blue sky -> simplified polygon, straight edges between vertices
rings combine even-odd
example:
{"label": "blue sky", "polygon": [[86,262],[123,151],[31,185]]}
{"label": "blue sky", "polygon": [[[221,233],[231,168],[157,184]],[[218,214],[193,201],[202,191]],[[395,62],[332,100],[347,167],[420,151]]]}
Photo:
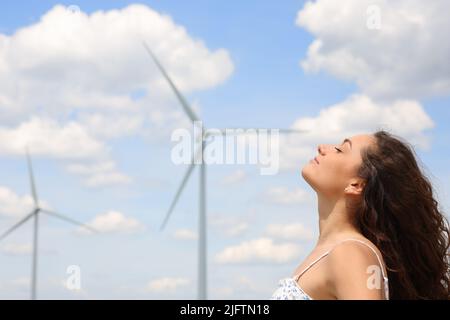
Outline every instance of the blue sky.
{"label": "blue sky", "polygon": [[[260,176],[258,167],[247,165],[208,166],[208,237],[209,295],[213,298],[269,298],[281,277],[289,276],[313,246],[318,231],[315,195],[300,175],[300,168],[315,155],[317,143],[339,143],[346,135],[371,131],[381,122],[417,146],[417,154],[432,175],[444,211],[449,211],[450,173],[448,168],[450,133],[447,124],[450,118],[449,101],[448,45],[437,39],[418,40],[437,28],[419,2],[390,7],[377,0],[383,17],[381,30],[367,30],[365,1],[342,1],[352,14],[342,16],[331,1],[316,1],[304,10],[305,1],[247,1],[238,4],[225,1],[141,1],[134,11],[127,10],[133,1],[79,1],[75,2],[21,1],[2,3],[0,9],[0,72],[5,65],[0,93],[0,226],[3,231],[25,214],[30,204],[28,176],[22,142],[30,140],[39,197],[52,208],[86,223],[110,225],[98,236],[81,235],[72,226],[47,218],[41,220],[39,275],[39,298],[110,299],[196,298],[197,242],[194,238],[197,228],[198,171],[194,172],[165,231],[161,233],[158,229],[186,169],[170,161],[172,130],[186,126],[185,115],[152,63],[131,39],[136,30],[126,18],[142,12],[145,39],[155,46],[167,38],[166,47],[158,52],[190,102],[195,105],[205,125],[212,128],[246,127],[298,128],[299,120],[310,119],[312,135],[282,141],[282,170],[275,176]],[[31,227],[29,223],[0,243],[0,298],[27,299],[29,294]],[[64,287],[69,265],[79,265],[82,272],[82,292],[73,292]],[[81,9],[83,18],[75,17],[64,11],[73,4]],[[72,23],[79,27],[79,32],[67,33],[62,41],[55,41]],[[322,49],[308,56],[309,48],[317,39],[322,42]],[[169,59],[172,47],[183,53],[185,60]],[[167,14],[172,19],[163,31],[155,27]],[[227,250],[236,254],[225,262],[216,262]],[[430,11],[444,12],[445,2],[438,1]],[[258,248],[269,241],[268,255],[258,254]],[[142,99],[132,100],[136,88],[144,92]],[[107,20],[106,14],[118,9],[116,20]],[[370,108],[372,116],[362,114],[361,105]],[[298,235],[285,236],[290,225]],[[394,30],[393,40],[384,34],[385,30]],[[92,122],[96,114],[106,122]],[[407,14],[396,20],[402,7]],[[343,51],[348,59],[335,59]],[[303,11],[301,22],[296,22],[299,11]],[[443,61],[438,68],[432,61]],[[420,18],[427,23],[414,24]],[[438,28],[450,28],[447,22]],[[52,75],[64,75],[64,81]],[[283,248],[285,256],[276,255]],[[336,132],[328,128],[337,125]]]}

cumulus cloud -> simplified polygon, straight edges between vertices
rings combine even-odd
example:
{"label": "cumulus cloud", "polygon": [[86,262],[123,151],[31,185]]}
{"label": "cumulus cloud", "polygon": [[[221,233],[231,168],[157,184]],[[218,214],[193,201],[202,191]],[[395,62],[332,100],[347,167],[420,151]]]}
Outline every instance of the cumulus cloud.
{"label": "cumulus cloud", "polygon": [[34,206],[32,197],[28,195],[24,196],[20,196],[10,189],[5,187],[0,186],[0,215],[7,216],[21,216],[30,213]]}
{"label": "cumulus cloud", "polygon": [[384,129],[404,138],[414,146],[421,149],[426,150],[430,148],[430,140],[425,131],[434,128],[434,123],[418,102],[410,100],[399,100],[387,103],[377,103],[367,96],[360,94],[354,94],[344,101],[323,109],[315,116],[298,118],[293,124],[291,128],[308,131],[300,135],[280,136],[280,165],[282,169],[293,169],[297,170],[309,160],[317,155],[317,146],[321,143],[340,143],[345,137],[365,133],[372,133],[380,129]]}
{"label": "cumulus cloud", "polygon": [[234,264],[257,263],[285,263],[297,258],[301,251],[300,246],[296,244],[287,242],[278,244],[271,239],[266,237],[256,239],[242,242],[241,244],[227,247],[220,252],[215,257],[215,262],[222,264]]}
{"label": "cumulus cloud", "polygon": [[176,278],[172,277],[163,277],[165,278],[161,278],[150,281],[147,286],[147,291],[161,293],[173,292],[183,287],[185,287],[191,283],[191,281],[187,278],[180,277]]}
{"label": "cumulus cloud", "polygon": [[264,197],[265,200],[272,203],[284,205],[291,205],[304,203],[309,201],[309,194],[304,190],[299,188],[292,190],[285,187],[271,187],[265,192]]}
{"label": "cumulus cloud", "polygon": [[181,90],[187,92],[213,87],[225,81],[233,71],[233,65],[227,51],[221,48],[211,53],[202,41],[191,37],[184,27],[177,25],[170,16],[161,14],[144,5],[131,5],[120,10],[98,11],[88,15],[82,12],[76,13],[61,5],[57,5],[41,17],[40,21],[35,24],[22,28],[10,36],[1,35],[0,40],[0,92],[0,112],[4,111],[9,119],[31,112],[42,112],[53,115],[64,116],[66,112],[89,110],[108,111],[107,110],[136,112],[142,107],[160,111],[156,105],[146,105],[149,92],[161,102],[173,95],[160,73],[153,65],[142,45],[143,39],[150,45]]}
{"label": "cumulus cloud", "polygon": [[[125,216],[123,213],[116,211],[108,211],[107,213],[101,214],[95,217],[92,221],[87,224],[101,233],[114,233],[129,234],[136,233],[142,231],[145,227],[141,222],[134,218]],[[89,233],[84,228],[80,227],[78,230],[79,233],[85,234]]]}
{"label": "cumulus cloud", "polygon": [[[394,98],[413,98],[450,93],[450,43],[435,35],[448,33],[450,29],[450,21],[447,14],[450,10],[450,3],[445,0],[435,0],[432,4],[419,0],[400,0],[396,1],[380,0],[320,0],[307,2],[302,10],[298,12],[296,24],[310,32],[315,38],[309,47],[306,58],[301,62],[301,67],[307,72],[326,71],[339,78],[356,82],[363,92],[373,97]],[[374,18],[374,14],[379,15],[380,28],[368,28],[368,20]],[[370,6],[378,10],[368,10]]]}
{"label": "cumulus cloud", "polygon": [[226,285],[221,287],[211,288],[213,299],[253,299],[259,296],[263,297],[266,296],[269,289],[262,283],[260,279],[254,279],[254,277],[249,277],[245,275],[239,275],[231,279],[227,279]]}
{"label": "cumulus cloud", "polygon": [[72,121],[63,125],[59,124],[56,120],[48,118],[41,118],[35,117],[22,123],[17,127],[12,128],[0,127],[0,153],[21,155],[25,153],[26,148],[29,146],[33,154],[42,155],[46,155],[58,158],[83,158],[98,157],[106,153],[106,148],[104,144],[88,134],[84,127],[77,123]]}
{"label": "cumulus cloud", "polygon": [[314,239],[314,234],[312,230],[299,223],[295,223],[291,224],[269,224],[266,228],[265,235],[275,238],[287,240],[306,240],[306,241]]}
{"label": "cumulus cloud", "polygon": [[43,118],[33,117],[28,121],[21,123],[18,127],[12,128],[0,127],[0,153],[22,155],[28,147],[32,155],[48,156],[68,160],[93,160],[106,162],[107,165],[101,163],[89,166],[80,164],[73,164],[68,166],[69,172],[83,175],[86,186],[96,187],[108,185],[128,183],[131,179],[117,169],[113,161],[109,160],[108,152],[109,148],[101,141],[90,134],[86,128],[77,122],[71,121],[62,125],[55,120],[50,118]]}
{"label": "cumulus cloud", "polygon": [[132,180],[131,178],[117,170],[115,162],[111,161],[105,161],[92,164],[72,164],[67,167],[68,171],[82,176],[84,177],[86,186],[91,187],[97,187],[109,185],[126,184],[130,183]]}
{"label": "cumulus cloud", "polygon": [[241,170],[237,170],[228,175],[223,178],[222,183],[224,185],[234,185],[244,181],[247,177],[247,175],[245,171]]}
{"label": "cumulus cloud", "polygon": [[216,213],[212,213],[210,219],[210,224],[219,232],[223,234],[228,237],[235,237],[240,236],[246,232],[249,228],[250,222],[253,218],[250,216],[244,216],[240,215],[239,217],[228,215]]}
{"label": "cumulus cloud", "polygon": [[90,134],[101,139],[111,139],[119,137],[123,137],[137,134],[142,127],[144,119],[138,115],[129,114],[125,112],[112,112],[108,114],[96,112],[91,113],[84,113],[80,115],[79,120],[80,122]]}
{"label": "cumulus cloud", "polygon": [[14,256],[29,255],[32,251],[32,247],[31,243],[8,243],[1,247],[1,250],[4,254]]}
{"label": "cumulus cloud", "polygon": [[[20,217],[25,215],[31,213],[34,207],[34,202],[32,196],[28,195],[21,196],[12,190],[4,186],[0,186],[0,216],[13,217]],[[48,203],[44,201],[40,200],[38,205],[42,208],[51,209]]]}
{"label": "cumulus cloud", "polygon": [[198,237],[197,233],[190,229],[179,229],[175,231],[173,235],[174,238],[180,240],[196,240]]}
{"label": "cumulus cloud", "polygon": [[31,282],[29,277],[19,277],[9,281],[9,283],[12,287],[21,288],[26,289],[24,288],[29,288]]}
{"label": "cumulus cloud", "polygon": [[[216,86],[227,80],[233,72],[234,67],[229,54],[225,49],[209,50],[204,42],[191,36],[184,27],[177,24],[170,16],[159,13],[144,5],[131,5],[119,10],[99,11],[88,14],[57,5],[43,15],[38,22],[24,27],[10,35],[0,34],[0,119],[0,154],[23,154],[26,144],[39,155],[71,160],[110,161],[109,140],[132,135],[141,135],[148,139],[157,139],[175,128],[186,126],[188,122],[168,85],[143,48],[142,41],[147,41],[184,95]],[[85,178],[88,185],[99,186],[126,182],[130,180],[117,170],[113,172],[95,174]]]}
{"label": "cumulus cloud", "polygon": [[[4,254],[10,256],[26,256],[31,254],[32,252],[32,243],[6,243],[0,247],[0,251]],[[40,247],[39,250],[39,254],[42,255],[57,255],[60,254],[56,251],[52,249],[48,249]]]}

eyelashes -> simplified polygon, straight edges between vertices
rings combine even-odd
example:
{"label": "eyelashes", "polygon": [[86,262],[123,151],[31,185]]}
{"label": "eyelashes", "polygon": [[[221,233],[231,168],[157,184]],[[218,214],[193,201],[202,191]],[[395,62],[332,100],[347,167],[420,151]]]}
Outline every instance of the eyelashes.
{"label": "eyelashes", "polygon": [[342,150],[336,147],[334,148],[339,152],[337,153],[342,153]]}

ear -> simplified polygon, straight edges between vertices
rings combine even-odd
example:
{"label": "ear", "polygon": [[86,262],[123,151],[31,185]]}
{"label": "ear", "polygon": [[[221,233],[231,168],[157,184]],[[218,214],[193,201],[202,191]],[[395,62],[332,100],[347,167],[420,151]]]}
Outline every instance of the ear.
{"label": "ear", "polygon": [[365,183],[363,180],[356,180],[354,181],[353,181],[345,188],[344,193],[347,195],[361,195],[364,189]]}

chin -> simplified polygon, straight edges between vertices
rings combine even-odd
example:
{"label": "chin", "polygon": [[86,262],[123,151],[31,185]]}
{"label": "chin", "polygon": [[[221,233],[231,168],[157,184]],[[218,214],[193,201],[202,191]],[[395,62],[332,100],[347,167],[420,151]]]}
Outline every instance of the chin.
{"label": "chin", "polygon": [[311,167],[310,164],[306,164],[302,169],[301,171],[301,175],[306,182],[315,190],[313,180],[314,173],[311,171]]}
{"label": "chin", "polygon": [[301,170],[301,175],[305,181],[309,183],[309,177],[310,173],[308,169],[309,169],[309,164],[306,164]]}

